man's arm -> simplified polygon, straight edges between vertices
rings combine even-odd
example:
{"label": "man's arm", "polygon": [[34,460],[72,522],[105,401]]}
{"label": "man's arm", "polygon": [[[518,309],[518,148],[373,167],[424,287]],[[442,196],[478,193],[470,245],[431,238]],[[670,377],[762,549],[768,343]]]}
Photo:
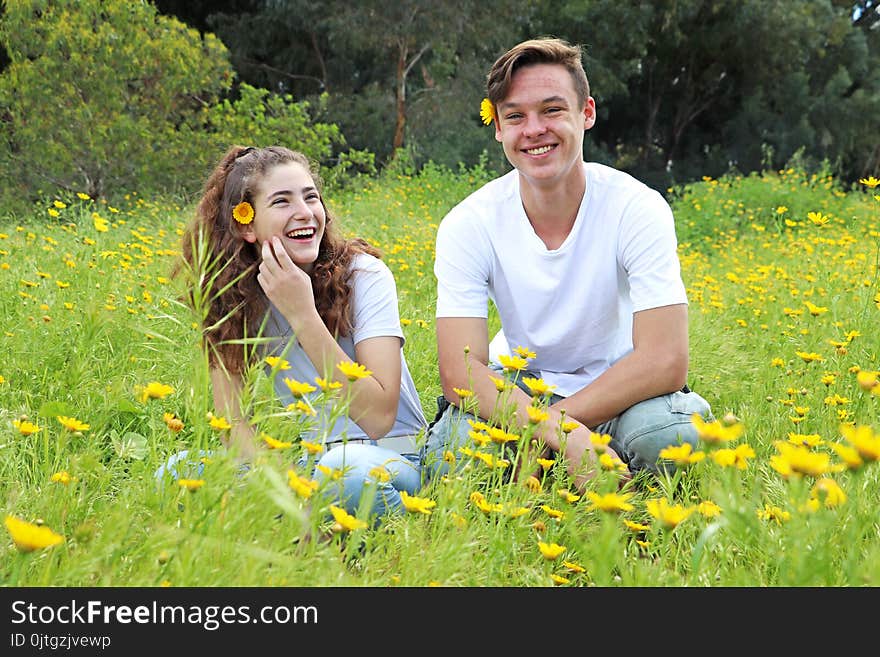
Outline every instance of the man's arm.
{"label": "man's arm", "polygon": [[633,351],[619,360],[594,381],[580,391],[553,405],[558,410],[565,409],[567,415],[592,428],[618,415],[623,411],[638,402],[681,389],[686,382],[689,362],[688,315],[686,304],[675,304],[633,313]]}
{"label": "man's arm", "polygon": [[[461,405],[462,401],[454,388],[471,390],[477,403],[476,415],[484,419],[490,419],[500,396],[491,377],[498,377],[488,366],[489,347],[487,321],[482,318],[437,317],[437,337],[440,377],[444,395],[452,404]],[[565,454],[568,470],[575,478],[575,484],[580,487],[595,474],[595,453],[590,439],[591,433],[585,426],[580,426],[568,434],[565,445]],[[535,436],[556,453],[561,449],[558,429],[563,418],[559,408],[549,408],[550,418],[537,426]],[[531,398],[515,385],[505,403],[514,405],[517,426],[528,425],[529,419],[526,408],[531,404]]]}

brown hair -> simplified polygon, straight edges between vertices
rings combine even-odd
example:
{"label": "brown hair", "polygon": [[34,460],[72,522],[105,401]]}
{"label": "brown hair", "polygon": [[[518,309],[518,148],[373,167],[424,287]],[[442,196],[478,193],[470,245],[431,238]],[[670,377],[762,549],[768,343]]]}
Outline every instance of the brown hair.
{"label": "brown hair", "polygon": [[321,194],[321,202],[326,214],[326,223],[317,258],[310,274],[316,309],[333,337],[349,335],[351,331],[349,265],[355,253],[367,253],[381,257],[376,249],[360,238],[342,239],[337,232],[336,222],[324,202],[320,176],[304,154],[279,146],[261,148],[232,146],[222,157],[206,181],[193,221],[184,233],[182,247],[182,262],[175,274],[186,268],[191,274],[187,302],[198,312],[202,312],[203,344],[212,367],[221,364],[231,373],[242,373],[256,352],[238,341],[257,336],[270,303],[257,280],[258,267],[261,261],[260,246],[243,240],[241,227],[233,218],[232,209],[243,200],[253,204],[255,188],[268,171],[278,165],[290,162],[299,163],[311,175]]}
{"label": "brown hair", "polygon": [[583,108],[590,93],[589,83],[582,62],[581,47],[556,38],[538,38],[519,43],[497,59],[491,68],[487,77],[487,96],[495,107],[507,97],[514,73],[520,68],[537,64],[559,64],[566,68],[572,76],[575,90]]}

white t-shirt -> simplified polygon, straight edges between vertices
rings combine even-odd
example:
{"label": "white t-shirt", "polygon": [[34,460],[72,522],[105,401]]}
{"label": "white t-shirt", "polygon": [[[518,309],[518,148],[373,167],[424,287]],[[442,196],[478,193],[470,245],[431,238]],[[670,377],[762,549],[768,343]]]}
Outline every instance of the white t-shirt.
{"label": "white t-shirt", "polygon": [[[353,272],[350,281],[352,292],[351,303],[353,331],[351,335],[338,338],[338,344],[351,360],[356,362],[355,345],[365,339],[381,336],[399,337],[401,341],[401,390],[396,420],[391,430],[377,444],[402,453],[416,453],[415,437],[427,424],[414,383],[403,353],[404,336],[400,323],[396,287],[393,275],[383,261],[368,254],[360,253],[353,257],[350,268]],[[316,377],[327,378],[330,373],[318,372],[294,336],[289,324],[277,309],[270,304],[269,316],[263,336],[278,336],[264,346],[265,354],[279,356],[289,362],[290,368],[277,370],[274,380],[274,388],[280,400],[285,406],[296,401],[283,379],[288,378],[314,385]],[[315,419],[317,428],[303,438],[323,443],[339,441],[345,436],[349,439],[369,439],[366,433],[345,414],[336,418],[333,426],[329,427],[333,403],[323,407],[318,402],[319,390],[308,396],[318,414]]]}
{"label": "white t-shirt", "polygon": [[488,300],[495,302],[503,329],[490,343],[490,359],[521,345],[537,353],[528,368],[537,373],[562,396],[569,396],[586,386],[632,349],[632,316],[635,311],[688,302],[681,277],[673,215],[664,197],[628,174],[601,164],[584,162],[586,189],[572,231],[557,249],[549,250],[530,225],[521,201],[519,173],[515,170],[486,184],[455,206],[441,222],[436,237],[437,317],[488,317]]}

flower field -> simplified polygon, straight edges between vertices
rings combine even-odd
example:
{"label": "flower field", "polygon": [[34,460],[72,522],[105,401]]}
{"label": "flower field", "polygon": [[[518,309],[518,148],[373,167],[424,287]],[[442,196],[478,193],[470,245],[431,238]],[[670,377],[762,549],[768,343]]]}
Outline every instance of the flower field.
{"label": "flower field", "polygon": [[[475,427],[473,445],[449,458],[459,466],[453,475],[427,485],[407,503],[408,512],[374,527],[325,503],[322,490],[292,467],[302,450],[321,448],[299,440],[299,430],[310,421],[309,406],[278,408],[271,396],[271,381],[259,366],[251,373],[253,418],[265,443],[259,457],[245,473],[217,447],[228,424],[214,413],[196,315],[180,302],[183,281],[170,275],[191,208],[131,194],[117,208],[81,195],[51,197],[28,217],[0,217],[0,494],[6,526],[0,532],[0,584],[11,586],[880,586],[880,416],[880,187],[873,177],[848,190],[830,176],[791,170],[707,180],[670,190],[690,304],[691,387],[711,402],[717,421],[699,424],[700,450],[671,449],[664,455],[680,467],[661,479],[641,476],[619,490],[613,464],[577,492],[558,461],[537,461],[534,476],[506,484],[505,471],[512,466],[488,449],[495,441],[528,440],[529,427]],[[416,177],[387,174],[337,193],[328,199],[347,232],[362,235],[380,248],[396,277],[408,360],[427,418],[433,417],[440,391],[435,355],[433,249],[436,226],[449,208],[487,178],[485,173],[427,168]],[[204,475],[158,484],[152,475],[170,454],[183,448],[206,452]],[[541,383],[536,382],[534,422],[541,422]]]}

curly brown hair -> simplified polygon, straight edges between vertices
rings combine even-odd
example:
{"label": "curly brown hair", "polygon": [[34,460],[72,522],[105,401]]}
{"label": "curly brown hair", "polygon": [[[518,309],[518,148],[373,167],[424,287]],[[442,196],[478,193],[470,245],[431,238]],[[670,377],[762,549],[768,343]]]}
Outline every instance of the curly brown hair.
{"label": "curly brown hair", "polygon": [[306,155],[281,146],[258,148],[235,145],[228,149],[207,179],[193,220],[184,232],[182,244],[182,260],[174,273],[189,272],[187,303],[201,316],[203,343],[211,366],[221,365],[232,373],[242,373],[257,353],[241,340],[258,335],[270,303],[256,279],[261,258],[260,246],[243,240],[241,225],[233,219],[233,208],[244,200],[253,204],[256,186],[269,170],[278,165],[290,162],[299,163],[310,174],[319,190],[326,215],[326,227],[319,246],[319,252],[310,274],[316,309],[333,337],[350,335],[352,329],[350,306],[351,295],[349,266],[355,254],[363,252],[381,258],[380,252],[361,238],[343,239],[338,232],[337,222],[324,203],[321,178]]}

